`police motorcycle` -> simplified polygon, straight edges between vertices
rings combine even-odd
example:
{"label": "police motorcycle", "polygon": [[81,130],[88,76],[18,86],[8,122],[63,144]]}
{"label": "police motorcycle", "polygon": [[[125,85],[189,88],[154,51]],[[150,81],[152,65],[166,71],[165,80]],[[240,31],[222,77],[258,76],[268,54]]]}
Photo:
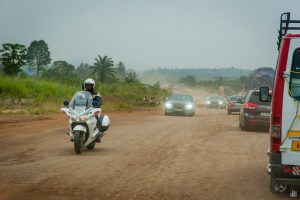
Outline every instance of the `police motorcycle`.
{"label": "police motorcycle", "polygon": [[[87,91],[79,91],[75,93],[70,102],[68,101],[64,101],[65,108],[61,108],[61,112],[62,112],[68,116],[69,124],[69,133],[70,141],[74,142],[74,149],[77,154],[82,153],[84,148],[90,149],[94,149],[96,143],[101,141],[101,139],[109,128],[110,122],[108,115],[101,116],[102,109],[97,107],[97,102],[93,101],[92,95]],[[101,124],[97,126],[97,121],[96,116],[100,117]]]}

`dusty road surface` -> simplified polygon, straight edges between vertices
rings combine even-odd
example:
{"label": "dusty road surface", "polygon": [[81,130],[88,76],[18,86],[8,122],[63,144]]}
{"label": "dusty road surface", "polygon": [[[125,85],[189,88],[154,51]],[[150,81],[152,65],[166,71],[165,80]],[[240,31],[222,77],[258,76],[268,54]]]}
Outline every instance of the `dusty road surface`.
{"label": "dusty road surface", "polygon": [[80,155],[76,155],[73,149],[73,143],[69,142],[67,135],[67,123],[64,114],[49,119],[11,123],[5,122],[0,122],[0,199],[44,200],[89,199],[179,199],[219,199],[238,200],[247,199],[251,200],[268,199],[289,199],[287,195],[275,196],[268,191],[268,176],[266,172],[268,140],[268,134],[264,132],[241,132],[238,128],[238,115],[226,115],[224,110],[208,110],[201,108],[196,111],[196,117],[163,116],[163,111],[155,111],[111,114],[111,127],[101,144],[97,144],[95,149],[91,151],[86,151]]}

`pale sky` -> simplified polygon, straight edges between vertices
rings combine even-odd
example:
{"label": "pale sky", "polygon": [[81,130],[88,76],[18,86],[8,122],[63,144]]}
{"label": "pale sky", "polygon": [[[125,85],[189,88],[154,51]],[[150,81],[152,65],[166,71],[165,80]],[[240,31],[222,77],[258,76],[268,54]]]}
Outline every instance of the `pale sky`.
{"label": "pale sky", "polygon": [[109,55],[115,62],[124,61],[127,67],[138,71],[155,67],[186,68],[209,67],[236,67],[248,69],[265,66],[275,67],[277,56],[277,31],[279,27],[279,19],[282,12],[291,12],[291,19],[300,19],[300,0],[184,0],[180,1],[174,0],[78,0],[0,0],[0,44],[7,43],[20,43],[28,46],[31,41],[43,39],[47,42],[50,49],[52,60],[65,60],[75,65],[85,62],[93,65],[96,55]]}

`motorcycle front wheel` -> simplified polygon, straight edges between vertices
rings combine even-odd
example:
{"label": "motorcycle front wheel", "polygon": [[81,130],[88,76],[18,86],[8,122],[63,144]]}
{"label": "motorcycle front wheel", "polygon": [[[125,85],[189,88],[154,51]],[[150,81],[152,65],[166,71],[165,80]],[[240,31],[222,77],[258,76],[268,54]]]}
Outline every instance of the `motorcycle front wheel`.
{"label": "motorcycle front wheel", "polygon": [[82,153],[83,149],[83,134],[79,131],[74,131],[74,149],[77,154],[78,154]]}

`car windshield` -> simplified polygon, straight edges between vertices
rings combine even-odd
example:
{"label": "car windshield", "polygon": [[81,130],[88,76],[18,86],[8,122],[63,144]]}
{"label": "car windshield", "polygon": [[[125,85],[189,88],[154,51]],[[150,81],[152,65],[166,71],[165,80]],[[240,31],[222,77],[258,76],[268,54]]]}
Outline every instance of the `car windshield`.
{"label": "car windshield", "polygon": [[243,99],[243,97],[241,96],[232,96],[230,99],[230,101],[235,102],[237,102],[238,99]]}
{"label": "car windshield", "polygon": [[249,102],[254,103],[260,105],[270,105],[270,102],[263,102],[259,100],[259,94],[257,93],[253,93],[250,98],[249,101]]}
{"label": "car windshield", "polygon": [[207,99],[209,100],[224,100],[224,97],[220,96],[212,96]]}
{"label": "car windshield", "polygon": [[175,94],[177,95],[173,95],[168,99],[172,100],[183,101],[192,101],[192,97],[189,95]]}
{"label": "car windshield", "polygon": [[83,108],[85,110],[91,107],[92,107],[93,98],[92,97],[90,93],[91,92],[83,91],[77,91],[72,98],[70,104],[68,105],[74,109],[79,108]]}

